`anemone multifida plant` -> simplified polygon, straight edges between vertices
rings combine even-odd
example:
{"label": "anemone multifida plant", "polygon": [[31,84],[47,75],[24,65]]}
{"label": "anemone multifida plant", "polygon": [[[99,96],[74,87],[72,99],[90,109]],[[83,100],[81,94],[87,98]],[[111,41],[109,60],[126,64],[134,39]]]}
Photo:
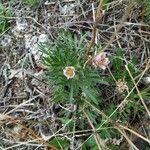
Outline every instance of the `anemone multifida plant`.
{"label": "anemone multifida plant", "polygon": [[[73,36],[70,32],[64,31],[60,34],[59,34],[57,39],[50,43],[44,43],[40,44],[40,49],[43,54],[43,62],[46,67],[47,65],[48,72],[47,76],[52,89],[52,97],[56,104],[60,104],[64,106],[69,104],[73,106],[71,109],[75,108],[75,111],[71,110],[68,115],[68,111],[59,111],[60,115],[64,120],[68,120],[71,115],[77,115],[74,117],[79,119],[77,123],[80,129],[85,129],[86,123],[84,125],[85,117],[81,116],[83,116],[82,110],[85,109],[93,123],[97,122],[98,117],[94,110],[91,110],[90,105],[94,105],[98,109],[100,109],[101,97],[100,99],[101,92],[98,86],[101,84],[108,84],[103,78],[100,74],[100,70],[96,68],[98,67],[105,70],[109,62],[108,58],[107,58],[105,53],[100,53],[102,54],[95,56],[92,60],[91,56],[85,56],[86,43],[86,39],[87,35],[81,35],[80,39],[76,36]],[[91,51],[91,55],[94,55],[95,51],[97,51],[98,47],[97,45],[96,48]]]}
{"label": "anemone multifida plant", "polygon": [[76,36],[74,37],[68,32],[63,32],[54,42],[49,45],[46,43],[40,45],[40,50],[42,50],[43,54],[43,60],[44,64],[48,67],[48,73],[49,83],[52,85],[53,89],[53,97],[55,101],[55,102],[64,103],[78,104],[80,105],[84,104],[84,100],[82,99],[87,99],[93,104],[99,105],[100,101],[98,97],[100,96],[100,92],[97,90],[96,85],[98,83],[107,84],[107,82],[103,80],[97,70],[92,63],[89,63],[91,60],[90,56],[89,59],[85,59],[85,42],[84,40],[86,35],[82,36],[82,37],[79,41]]}
{"label": "anemone multifida plant", "polygon": [[[95,45],[90,51],[89,55],[86,55],[87,47],[86,39],[88,35],[86,34],[80,35],[80,37],[73,34],[68,31],[62,31],[53,42],[47,43],[43,43],[39,45],[39,48],[42,53],[43,64],[47,67],[47,78],[51,87],[52,91],[52,100],[56,103],[58,109],[57,114],[58,120],[67,127],[68,132],[75,134],[76,130],[83,131],[87,131],[85,138],[77,138],[82,144],[82,149],[85,150],[89,148],[97,149],[98,145],[102,144],[96,142],[97,140],[95,136],[89,136],[89,132],[91,132],[91,126],[92,128],[92,132],[97,131],[104,125],[106,125],[104,129],[100,131],[98,135],[100,139],[115,138],[120,138],[118,131],[114,129],[113,124],[119,120],[122,122],[127,123],[132,115],[138,111],[142,111],[143,107],[141,106],[139,101],[136,103],[137,94],[133,91],[128,98],[128,101],[126,101],[122,108],[118,109],[117,113],[113,113],[121,101],[123,99],[124,99],[129,92],[134,86],[127,71],[124,67],[124,57],[122,49],[117,49],[113,57],[111,56],[109,62],[109,59],[105,52],[100,51],[102,45]],[[134,78],[139,74],[139,70],[135,67],[136,62],[134,60],[128,61],[127,67],[131,72]],[[60,141],[59,137],[56,139],[52,139],[50,144],[58,143],[58,148],[66,149],[61,145],[68,147],[68,142],[64,139]],[[116,98],[116,101],[108,101],[104,99],[111,99],[110,97]],[[115,149],[113,145],[109,144],[109,148]],[[112,72],[108,69],[111,63]],[[106,96],[107,93],[110,96]],[[111,121],[107,121],[110,119],[111,117]],[[109,94],[111,91],[112,95]],[[63,141],[62,145],[60,144]],[[83,143],[81,142],[86,141]]]}

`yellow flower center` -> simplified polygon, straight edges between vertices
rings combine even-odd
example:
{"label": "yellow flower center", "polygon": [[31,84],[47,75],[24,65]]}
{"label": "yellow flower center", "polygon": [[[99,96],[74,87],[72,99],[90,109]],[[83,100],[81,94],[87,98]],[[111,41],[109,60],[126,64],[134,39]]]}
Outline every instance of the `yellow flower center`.
{"label": "yellow flower center", "polygon": [[68,68],[66,71],[66,75],[70,77],[72,77],[74,73],[74,70],[72,68]]}
{"label": "yellow flower center", "polygon": [[74,77],[75,73],[75,71],[74,67],[70,66],[71,67],[66,67],[63,71],[65,76],[69,79]]}

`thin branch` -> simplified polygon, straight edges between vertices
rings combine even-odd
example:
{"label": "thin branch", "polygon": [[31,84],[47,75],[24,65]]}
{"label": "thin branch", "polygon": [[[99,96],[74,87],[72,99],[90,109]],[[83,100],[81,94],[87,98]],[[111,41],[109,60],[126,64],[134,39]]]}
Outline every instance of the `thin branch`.
{"label": "thin branch", "polygon": [[89,45],[86,50],[85,55],[87,57],[91,49],[94,45],[95,43],[95,39],[97,31],[97,26],[102,17],[102,6],[103,0],[99,0],[99,4],[97,8],[97,10],[95,14],[95,21],[93,27],[92,34],[92,38],[89,44]]}
{"label": "thin branch", "polygon": [[124,25],[124,23],[128,17],[132,8],[133,4],[132,0],[130,0],[129,3],[129,4],[126,9],[123,16],[119,22],[121,23],[117,26],[115,33],[111,36],[111,37],[108,43],[107,44],[100,52],[107,50],[109,47],[113,42],[115,37],[116,37],[116,33],[120,31],[121,30],[123,25]]}
{"label": "thin branch", "polygon": [[142,139],[150,144],[150,139],[148,139],[138,133],[131,129],[127,127],[120,124],[117,126],[128,131],[132,133]]}
{"label": "thin branch", "polygon": [[[94,133],[93,134],[96,142],[99,150],[102,150],[104,148],[104,144],[101,139],[94,126],[86,112],[83,110],[82,111],[83,113],[86,117],[89,123],[92,128]],[[102,149],[102,147],[103,147],[103,148]]]}
{"label": "thin branch", "polygon": [[19,127],[25,129],[25,131],[29,136],[31,138],[36,142],[43,145],[44,144],[48,147],[52,149],[53,150],[59,150],[57,148],[50,144],[46,141],[40,137],[31,129],[20,123],[20,120],[18,118],[3,114],[0,114],[0,121],[3,122],[8,122],[8,121],[13,123],[19,126],[21,126]]}
{"label": "thin branch", "polygon": [[[134,79],[127,65],[125,65],[126,70],[127,70],[129,75],[130,75],[131,80],[132,79],[133,84],[134,84],[136,89],[138,93],[138,95],[145,109],[149,116],[150,118],[150,112],[146,105],[142,96],[137,86],[137,84],[136,84]],[[147,66],[149,69],[150,65],[149,67],[150,62],[150,58],[147,63]]]}
{"label": "thin branch", "polygon": [[135,150],[139,150],[134,144],[128,137],[125,133],[125,132],[118,128],[117,129],[124,137],[127,141]]}

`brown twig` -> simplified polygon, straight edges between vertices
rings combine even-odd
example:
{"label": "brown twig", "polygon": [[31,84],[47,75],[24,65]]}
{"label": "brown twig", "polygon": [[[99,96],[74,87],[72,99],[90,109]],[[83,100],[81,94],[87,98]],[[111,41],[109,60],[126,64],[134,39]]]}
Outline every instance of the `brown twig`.
{"label": "brown twig", "polygon": [[131,9],[133,5],[133,4],[132,0],[130,0],[129,3],[129,5],[128,5],[126,10],[125,11],[123,16],[119,22],[121,23],[117,26],[116,31],[111,37],[109,41],[105,47],[101,50],[101,52],[107,50],[109,47],[113,42],[115,37],[116,37],[116,33],[120,31],[124,23],[128,17],[130,13]]}
{"label": "brown twig", "polygon": [[104,143],[97,132],[94,126],[86,112],[83,110],[82,111],[83,113],[86,117],[89,123],[92,128],[94,137],[97,144],[99,150],[102,150],[104,147]]}
{"label": "brown twig", "polygon": [[130,128],[120,124],[119,123],[117,129],[119,127],[120,128],[128,131],[133,134],[142,139],[148,143],[150,143],[150,139],[145,138],[144,136],[139,134],[139,133],[135,131]]}
{"label": "brown twig", "polygon": [[119,128],[116,128],[124,137],[127,141],[135,150],[139,150],[135,145],[129,138],[126,134],[125,131]]}
{"label": "brown twig", "polygon": [[[97,29],[97,24],[98,26],[99,21],[102,17],[102,12],[101,14],[102,6],[102,0],[101,0],[98,6],[96,13],[96,17],[95,22],[93,26],[92,34],[92,38],[88,47],[85,53],[86,58],[87,57],[92,47],[94,46],[95,42],[96,33]],[[131,9],[133,5],[133,4],[132,0],[130,0],[126,10],[125,11],[124,15],[123,16],[119,22],[121,23],[117,26],[116,31],[111,37],[108,43],[107,44],[100,52],[104,51],[109,48],[109,47],[113,42],[116,35],[116,33],[120,31],[124,23],[128,17],[130,13]]]}
{"label": "brown twig", "polygon": [[[134,84],[137,91],[139,97],[145,109],[149,116],[150,118],[150,112],[144,101],[144,100],[138,88],[132,75],[127,65],[125,65],[125,67],[133,83]],[[150,62],[150,58],[147,63],[148,69],[150,68],[150,64],[149,66]]]}
{"label": "brown twig", "polygon": [[[57,148],[50,144],[46,141],[40,137],[31,129],[27,127],[23,124],[21,123],[20,119],[19,119],[15,117],[10,116],[5,114],[0,114],[0,122],[3,123],[7,122],[11,122],[17,125],[21,128],[25,130],[24,136],[25,134],[24,138],[27,138],[27,136],[34,140],[36,142],[42,144],[44,144],[49,148],[53,150],[58,150]],[[23,138],[22,136],[21,138]]]}
{"label": "brown twig", "polygon": [[86,50],[85,55],[87,57],[91,49],[94,45],[95,43],[95,39],[97,30],[97,26],[102,17],[102,6],[103,0],[100,0],[99,2],[99,6],[98,4],[97,10],[95,14],[95,21],[93,27],[92,34],[92,38],[89,44],[89,45]]}

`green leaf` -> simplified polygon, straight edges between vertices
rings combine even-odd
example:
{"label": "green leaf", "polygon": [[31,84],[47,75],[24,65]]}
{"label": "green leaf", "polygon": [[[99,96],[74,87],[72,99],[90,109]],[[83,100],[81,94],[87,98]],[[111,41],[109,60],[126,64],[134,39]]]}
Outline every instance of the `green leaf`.
{"label": "green leaf", "polygon": [[111,137],[110,134],[110,132],[106,129],[104,129],[100,131],[100,136],[102,139],[106,139]]}
{"label": "green leaf", "polygon": [[103,85],[109,85],[109,83],[103,79],[94,79],[95,82]]}
{"label": "green leaf", "polygon": [[98,150],[97,144],[96,144],[94,136],[93,135],[89,138],[88,139],[83,145],[82,150],[86,150],[89,149],[94,150]]}
{"label": "green leaf", "polygon": [[[150,87],[146,88],[140,91],[140,93],[143,99],[145,100],[149,100],[150,98],[150,88],[148,88]],[[133,99],[139,99],[139,95],[137,94],[135,94],[131,97],[133,97]]]}
{"label": "green leaf", "polygon": [[116,56],[114,56],[113,63],[113,67],[115,70],[119,70],[123,64],[123,50],[121,48],[117,48],[119,49],[116,49]]}
{"label": "green leaf", "polygon": [[98,100],[96,96],[97,96],[97,95],[96,91],[92,90],[93,89],[89,90],[88,88],[84,87],[82,87],[82,91],[84,92],[87,97],[88,98],[94,103],[97,105],[98,105],[100,100]]}
{"label": "green leaf", "polygon": [[40,2],[40,0],[23,0],[23,3],[28,6],[31,7],[38,5]]}
{"label": "green leaf", "polygon": [[50,144],[54,146],[59,149],[61,149],[64,148],[62,149],[68,148],[69,144],[69,142],[66,138],[60,137],[56,137],[52,139],[49,141],[49,145]]}
{"label": "green leaf", "polygon": [[0,2],[0,17],[1,15],[0,20],[0,33],[4,32],[5,31],[6,31],[9,26],[8,19],[5,18],[12,16],[11,15],[11,14],[8,8],[3,6],[2,2],[1,4]]}
{"label": "green leaf", "polygon": [[[108,117],[109,116],[113,113],[116,108],[115,108],[114,104],[110,104],[106,110],[105,109],[105,113]],[[111,118],[114,122],[117,118],[117,113],[113,114],[113,116]]]}

